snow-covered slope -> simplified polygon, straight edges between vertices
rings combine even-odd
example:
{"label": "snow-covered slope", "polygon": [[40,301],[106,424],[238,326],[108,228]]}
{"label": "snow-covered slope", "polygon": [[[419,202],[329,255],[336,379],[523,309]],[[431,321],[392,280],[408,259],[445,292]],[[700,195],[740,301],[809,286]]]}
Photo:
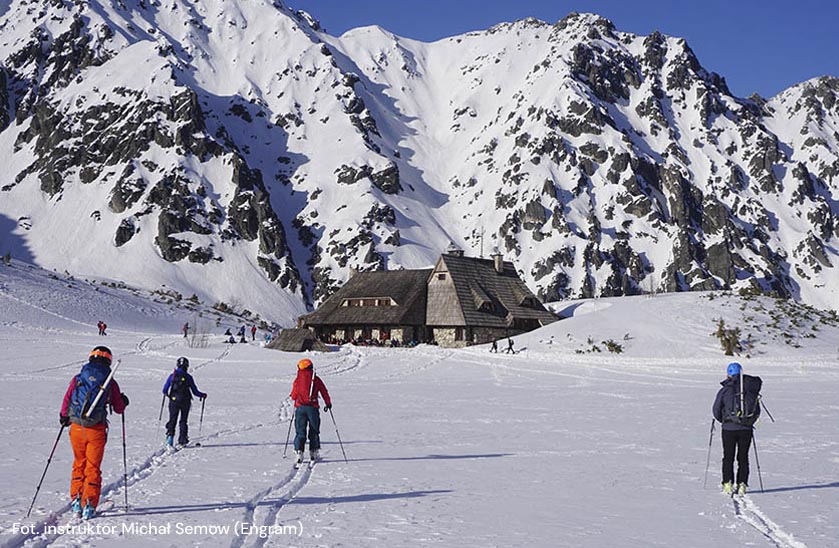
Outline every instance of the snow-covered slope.
{"label": "snow-covered slope", "polygon": [[312,17],[270,0],[14,2],[0,16],[0,152],[8,173],[0,186],[0,251],[51,268],[153,288],[164,285],[209,302],[223,301],[287,323],[335,289],[352,269],[427,267],[452,241],[475,256],[497,246],[545,300],[726,287],[789,296],[826,307],[838,302],[836,177],[839,172],[839,82],[829,76],[798,85],[771,99],[733,97],[720,76],[705,70],[684,41],[655,33],[646,37],[620,32],[607,20],[592,14],[573,14],[554,24],[528,19],[430,43],[404,39],[377,27],[358,28],[336,38],[321,31]]}
{"label": "snow-covered slope", "polygon": [[[0,544],[4,548],[36,546],[342,546],[365,547],[422,545],[539,547],[762,546],[829,548],[839,534],[835,468],[839,458],[835,395],[839,387],[836,353],[839,335],[835,316],[785,301],[762,298],[745,299],[722,292],[589,300],[556,305],[569,318],[513,340],[518,354],[490,354],[486,346],[457,350],[423,346],[412,349],[346,348],[326,354],[309,354],[332,394],[335,420],[323,417],[324,462],[297,472],[283,455],[291,407],[285,399],[300,355],[267,350],[257,343],[226,345],[220,341],[225,322],[212,330],[207,348],[189,348],[177,331],[184,312],[174,304],[145,299],[139,292],[89,284],[15,263],[0,268],[0,414],[2,497],[0,508]],[[114,416],[103,466],[104,514],[77,530],[46,529],[70,524],[68,492],[72,456],[67,437],[61,437],[30,518],[24,518],[59,428],[57,414],[65,388],[92,347],[105,341],[122,360],[116,379],[132,401],[125,415],[127,467],[122,464],[122,422]],[[706,488],[702,488],[709,443],[710,407],[728,361],[712,335],[719,319],[753,337],[752,357],[738,356],[747,372],[764,378],[763,399],[777,422],[762,418],[756,431],[760,468],[752,457],[751,494],[734,501],[718,492],[720,439],[714,435]],[[202,445],[166,454],[158,419],[162,385],[178,356],[188,356],[199,388],[209,393],[202,422],[197,406],[191,415],[191,438]],[[92,323],[107,311],[110,336],[97,337]],[[611,339],[622,346],[622,353],[610,353],[602,342]],[[127,474],[129,510],[124,510],[123,472]],[[348,459],[345,463],[335,424]]]}

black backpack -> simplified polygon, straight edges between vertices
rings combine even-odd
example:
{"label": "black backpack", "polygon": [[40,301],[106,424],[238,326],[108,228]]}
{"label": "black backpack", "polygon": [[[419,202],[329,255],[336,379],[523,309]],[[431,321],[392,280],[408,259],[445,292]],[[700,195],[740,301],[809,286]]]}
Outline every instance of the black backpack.
{"label": "black backpack", "polygon": [[189,375],[181,369],[177,369],[173,372],[173,376],[169,391],[169,398],[174,401],[179,402],[191,399],[191,392],[189,379]]}
{"label": "black backpack", "polygon": [[756,422],[760,413],[760,391],[762,387],[762,379],[756,376],[742,375],[743,392],[742,405],[741,411],[741,380],[740,375],[732,377],[730,396],[725,403],[726,414],[723,421],[752,427]]}

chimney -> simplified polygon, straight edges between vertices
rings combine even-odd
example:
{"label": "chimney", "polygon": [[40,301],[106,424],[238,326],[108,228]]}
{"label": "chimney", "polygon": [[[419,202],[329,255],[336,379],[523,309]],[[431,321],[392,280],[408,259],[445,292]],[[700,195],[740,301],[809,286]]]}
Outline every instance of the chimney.
{"label": "chimney", "polygon": [[450,243],[447,249],[446,254],[458,257],[464,257],[464,251],[457,246],[452,240]]}
{"label": "chimney", "polygon": [[503,257],[500,253],[496,252],[496,253],[492,255],[495,271],[502,274],[503,268]]}

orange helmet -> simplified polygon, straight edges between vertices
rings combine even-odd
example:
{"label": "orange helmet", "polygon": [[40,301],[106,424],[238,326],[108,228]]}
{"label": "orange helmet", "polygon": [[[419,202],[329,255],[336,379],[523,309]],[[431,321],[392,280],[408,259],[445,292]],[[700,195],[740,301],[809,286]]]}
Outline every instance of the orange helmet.
{"label": "orange helmet", "polygon": [[308,368],[313,367],[313,363],[310,359],[306,358],[304,358],[299,361],[297,365],[299,369],[303,370]]}

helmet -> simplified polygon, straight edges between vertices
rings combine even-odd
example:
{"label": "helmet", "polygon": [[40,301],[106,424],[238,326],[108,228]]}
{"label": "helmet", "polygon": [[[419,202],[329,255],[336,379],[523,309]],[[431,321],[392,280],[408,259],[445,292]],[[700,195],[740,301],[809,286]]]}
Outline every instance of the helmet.
{"label": "helmet", "polygon": [[733,362],[728,365],[727,371],[727,375],[731,377],[736,376],[740,374],[742,370],[742,368],[740,364],[736,362]]}
{"label": "helmet", "polygon": [[181,368],[185,370],[188,369],[189,365],[189,360],[185,357],[179,357],[177,360],[176,364],[177,368]]}
{"label": "helmet", "polygon": [[92,363],[105,365],[110,366],[112,362],[112,354],[109,348],[102,346],[97,346],[90,352],[89,357],[89,362]]}
{"label": "helmet", "polygon": [[297,365],[299,369],[303,370],[308,368],[313,367],[313,363],[310,359],[306,358],[304,358],[299,361]]}

